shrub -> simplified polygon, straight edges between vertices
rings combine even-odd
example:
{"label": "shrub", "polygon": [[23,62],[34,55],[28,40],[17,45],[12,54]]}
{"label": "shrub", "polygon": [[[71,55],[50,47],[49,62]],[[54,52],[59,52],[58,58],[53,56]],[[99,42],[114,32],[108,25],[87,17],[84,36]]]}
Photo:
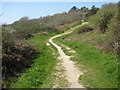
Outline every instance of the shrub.
{"label": "shrub", "polygon": [[108,30],[108,25],[111,21],[112,17],[113,19],[115,15],[118,11],[117,12],[118,8],[117,10],[117,4],[108,4],[104,5],[98,12],[97,10],[97,13],[90,17],[89,16],[89,20],[90,24],[93,24],[95,29],[101,31],[99,32],[104,32]]}
{"label": "shrub", "polygon": [[22,72],[25,68],[30,67],[31,61],[32,63],[31,59],[33,59],[36,55],[37,54],[36,50],[32,47],[28,45],[18,44],[19,43],[15,44],[14,42],[3,42],[2,45],[2,53],[3,51],[2,58],[2,69],[3,73],[2,74],[3,80],[6,79],[10,76],[17,76],[17,72],[18,73]]}
{"label": "shrub", "polygon": [[83,25],[82,28],[81,26],[79,31],[77,31],[77,35],[78,34],[86,32],[92,31],[93,29],[91,26],[87,25]]}
{"label": "shrub", "polygon": [[101,19],[97,22],[99,24],[97,25],[99,29],[101,32],[105,32],[107,29],[107,25],[108,25],[110,21],[113,16],[114,15],[109,12],[105,12],[103,13],[105,14],[101,15]]}
{"label": "shrub", "polygon": [[[38,52],[32,46],[25,44],[25,43],[22,39],[22,42],[19,40],[15,38],[13,38],[12,33],[10,33],[11,30],[9,28],[3,27],[2,38],[2,77],[3,81],[9,82],[9,78],[12,77],[16,77],[19,75],[17,74],[23,72],[26,68],[30,67],[30,66],[32,63],[32,59],[36,57]],[[3,83],[3,87],[9,86],[9,84],[7,83]]]}
{"label": "shrub", "polygon": [[120,56],[120,29],[119,31],[120,27],[120,26],[117,18],[113,18],[115,19],[112,19],[110,25],[109,23],[108,28],[112,33],[112,38],[109,39],[106,46],[105,47],[106,51],[110,51],[110,50],[116,55]]}
{"label": "shrub", "polygon": [[49,33],[53,33],[58,31],[59,30],[54,27],[56,26],[49,25],[44,23],[29,25],[21,25],[23,24],[19,25],[18,26],[15,22],[15,24],[11,25],[13,29],[17,30],[14,32],[13,33],[13,38],[22,39],[26,39],[26,36],[29,36],[27,35],[32,36],[32,34],[42,33],[45,32],[49,34]]}
{"label": "shrub", "polygon": [[[109,40],[105,42],[104,46],[105,52],[110,52],[110,51],[114,54],[120,56],[120,29],[119,31],[120,26],[119,23],[120,23],[118,19],[119,19],[119,16],[118,11],[119,13],[118,9],[119,11],[118,7],[120,7],[117,5],[120,5],[120,3],[116,4],[107,4],[103,5],[103,7],[98,11],[97,12],[97,13],[90,17],[89,16],[89,21],[91,25],[93,25],[95,30],[98,30],[100,32],[105,32],[103,33],[109,37],[111,38],[107,39]],[[107,32],[109,33],[104,33]]]}

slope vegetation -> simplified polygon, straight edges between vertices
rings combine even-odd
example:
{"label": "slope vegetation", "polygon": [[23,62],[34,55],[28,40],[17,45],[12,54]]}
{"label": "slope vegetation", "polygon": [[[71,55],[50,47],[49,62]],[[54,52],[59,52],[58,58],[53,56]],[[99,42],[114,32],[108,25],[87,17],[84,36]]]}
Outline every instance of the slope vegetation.
{"label": "slope vegetation", "polygon": [[[119,35],[118,17],[117,4],[106,4],[108,5],[104,5],[97,13],[92,16],[89,17],[88,21],[89,21],[88,25],[85,25],[81,27],[76,29],[73,33],[59,37],[54,40],[55,42],[56,43],[62,46],[61,43],[71,48],[76,51],[76,54],[71,54],[75,57],[71,58],[71,59],[77,62],[80,69],[84,72],[82,76],[79,79],[85,87],[94,88],[100,88],[98,87],[105,88],[118,88],[119,84],[118,77],[119,54],[120,56],[119,52],[120,42],[119,43],[120,37],[119,39],[120,33]],[[71,55],[65,48],[65,47],[62,48],[65,50],[66,54]]]}

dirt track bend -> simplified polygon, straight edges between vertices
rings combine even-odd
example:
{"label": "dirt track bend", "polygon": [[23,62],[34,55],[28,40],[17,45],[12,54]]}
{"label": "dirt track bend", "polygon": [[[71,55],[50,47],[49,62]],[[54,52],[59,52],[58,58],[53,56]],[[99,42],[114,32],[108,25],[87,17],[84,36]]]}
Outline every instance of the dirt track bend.
{"label": "dirt track bend", "polygon": [[[79,76],[83,73],[76,67],[75,66],[75,62],[74,62],[70,60],[70,56],[67,55],[63,52],[62,47],[61,47],[52,41],[54,39],[63,35],[64,35],[68,34],[72,32],[77,28],[81,26],[80,24],[79,26],[78,26],[74,28],[72,28],[68,31],[62,34],[56,35],[49,39],[49,42],[56,47],[60,56],[59,55],[59,59],[63,61],[62,64],[65,69],[65,74],[66,78],[70,84],[71,85],[67,88],[84,88],[78,81]],[[84,22],[82,25],[85,24]]]}

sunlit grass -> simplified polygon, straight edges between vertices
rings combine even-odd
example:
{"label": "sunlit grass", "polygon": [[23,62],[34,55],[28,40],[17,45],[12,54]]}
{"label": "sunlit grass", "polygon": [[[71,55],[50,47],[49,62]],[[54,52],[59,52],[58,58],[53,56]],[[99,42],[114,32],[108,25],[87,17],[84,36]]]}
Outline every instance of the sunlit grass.
{"label": "sunlit grass", "polygon": [[[77,61],[78,64],[84,73],[80,78],[80,82],[82,82],[85,87],[94,88],[117,88],[118,86],[118,61],[117,57],[112,55],[108,53],[104,53],[104,52],[95,48],[94,45],[95,44],[97,45],[102,43],[106,41],[109,37],[105,36],[101,35],[103,34],[92,33],[94,32],[86,34],[85,33],[78,35],[80,37],[78,37],[79,39],[75,38],[78,40],[70,40],[64,39],[62,38],[67,38],[76,36],[76,34],[74,33],[67,35],[54,39],[55,42],[64,44],[65,45],[71,48],[76,51],[77,54],[75,56],[72,60]],[[87,38],[83,38],[81,39],[81,37],[89,37],[91,36],[96,36],[96,38],[95,39],[91,39],[91,41],[87,40]],[[84,41],[86,40],[81,40],[83,39],[86,39],[87,42]],[[90,43],[93,41],[94,41],[94,43]],[[101,38],[102,37],[104,38]]]}
{"label": "sunlit grass", "polygon": [[29,68],[29,69],[24,72],[26,73],[22,73],[21,76],[16,83],[11,85],[12,88],[38,88],[43,87],[41,86],[51,81],[49,81],[49,77],[50,77],[52,72],[54,71],[54,67],[55,67],[57,61],[56,59],[51,52],[50,48],[46,46],[47,39],[51,36],[47,36],[43,35],[44,36],[36,36],[32,38],[28,41],[31,45],[36,46],[37,50],[40,52],[40,55],[38,56],[39,57],[33,60],[34,61],[34,65],[33,63],[32,68]]}

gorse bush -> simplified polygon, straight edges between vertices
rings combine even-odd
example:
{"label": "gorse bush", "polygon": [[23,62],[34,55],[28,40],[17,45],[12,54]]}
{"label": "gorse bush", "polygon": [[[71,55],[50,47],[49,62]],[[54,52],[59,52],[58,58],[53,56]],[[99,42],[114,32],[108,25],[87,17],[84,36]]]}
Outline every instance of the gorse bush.
{"label": "gorse bush", "polygon": [[[3,42],[2,45],[2,79],[6,81],[9,81],[9,77],[18,77],[18,75],[16,74],[23,72],[26,68],[30,67],[32,63],[32,59],[36,57],[38,53],[34,48],[28,45],[25,45],[13,42],[14,41],[11,41],[7,42]],[[9,84],[3,83],[3,87],[5,87],[9,86]]]}
{"label": "gorse bush", "polygon": [[92,24],[94,24],[94,28],[100,31],[101,32],[105,32],[106,31],[108,27],[107,27],[109,23],[110,23],[112,18],[114,18],[114,17],[117,12],[117,5],[115,4],[106,4],[108,5],[104,5],[99,11],[98,10],[96,14],[90,17],[89,18],[89,22]]}
{"label": "gorse bush", "polygon": [[118,14],[118,9],[119,11],[118,7],[119,3],[117,4],[107,4],[103,5],[101,9],[98,11],[97,12],[97,13],[92,16],[89,17],[89,21],[92,26],[93,24],[93,26],[95,30],[103,33],[106,34],[106,32],[110,33],[107,35],[112,38],[109,38],[109,40],[105,42],[104,47],[105,51],[108,52],[112,52],[114,54],[119,56],[120,54],[119,55],[120,51],[119,53],[120,49],[119,51],[120,45],[120,38],[119,23],[118,25],[119,20],[117,19],[119,19]]}
{"label": "gorse bush", "polygon": [[97,26],[101,32],[105,32],[107,29],[107,23],[108,25],[110,21],[112,16],[114,15],[108,12],[104,12],[104,13],[105,14],[101,15],[101,19],[97,22],[99,24]]}
{"label": "gorse bush", "polygon": [[2,59],[3,75],[3,79],[7,79],[9,75],[10,76],[15,76],[16,74],[16,73],[20,72],[24,69],[26,68],[24,67],[28,67],[31,65],[28,63],[31,63],[30,59],[32,59],[37,53],[33,47],[27,45],[17,44],[19,43],[15,44],[16,43],[9,41],[11,42],[3,42],[2,45],[3,58]]}
{"label": "gorse bush", "polygon": [[[13,29],[6,27],[2,27],[2,77],[3,81],[5,81],[10,82],[9,78],[12,77],[18,77],[18,73],[19,73],[23,72],[26,68],[30,67],[30,66],[32,63],[32,59],[36,57],[38,53],[35,48],[29,45],[28,45],[24,42],[15,38],[12,31],[13,31]],[[3,87],[7,87],[10,85],[8,84],[3,82]]]}

